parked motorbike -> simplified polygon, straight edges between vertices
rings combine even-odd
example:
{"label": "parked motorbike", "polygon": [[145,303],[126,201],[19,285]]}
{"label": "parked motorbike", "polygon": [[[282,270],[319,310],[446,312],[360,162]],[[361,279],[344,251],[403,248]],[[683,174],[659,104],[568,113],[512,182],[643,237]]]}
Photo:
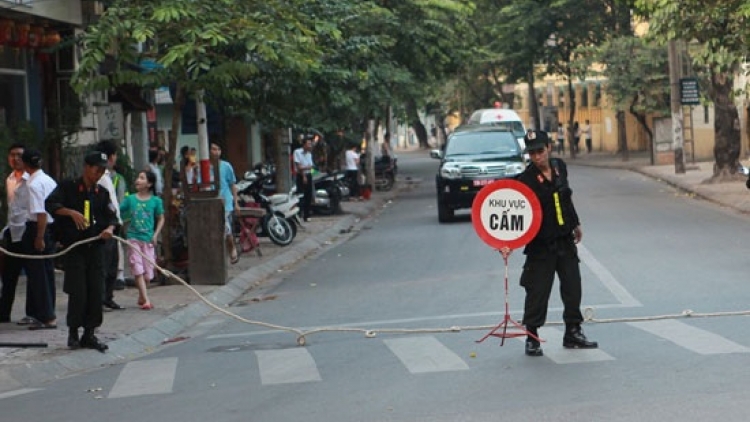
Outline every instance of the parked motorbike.
{"label": "parked motorbike", "polygon": [[[334,172],[332,173],[320,174],[313,177],[313,198],[311,202],[311,211],[320,215],[333,215],[341,212],[341,201],[350,195],[350,190],[345,181],[345,172]],[[293,190],[293,194],[300,197],[301,193],[297,192],[296,187]]]}
{"label": "parked motorbike", "polygon": [[296,199],[292,195],[280,194],[273,199],[263,193],[263,183],[271,174],[261,171],[247,171],[244,179],[237,183],[238,195],[240,206],[257,206],[265,210],[265,214],[257,225],[257,235],[261,237],[269,237],[272,242],[280,246],[290,245],[296,235],[299,210]]}
{"label": "parked motorbike", "polygon": [[[372,186],[379,191],[390,191],[395,184],[397,169],[397,158],[394,156],[380,156],[374,158],[374,166],[375,180]],[[363,170],[367,175],[366,164],[367,162],[366,155],[362,154],[361,161],[363,164]]]}

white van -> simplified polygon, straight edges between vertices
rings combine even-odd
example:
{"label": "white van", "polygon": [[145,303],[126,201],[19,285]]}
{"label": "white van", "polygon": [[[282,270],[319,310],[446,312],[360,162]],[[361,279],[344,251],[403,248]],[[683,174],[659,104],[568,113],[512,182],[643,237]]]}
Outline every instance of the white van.
{"label": "white van", "polygon": [[[472,125],[490,125],[503,127],[511,131],[515,136],[522,149],[525,149],[524,137],[526,133],[526,128],[516,112],[510,109],[496,108],[491,108],[487,109],[480,109],[473,112],[469,118],[467,124]],[[528,153],[525,158],[528,160]]]}

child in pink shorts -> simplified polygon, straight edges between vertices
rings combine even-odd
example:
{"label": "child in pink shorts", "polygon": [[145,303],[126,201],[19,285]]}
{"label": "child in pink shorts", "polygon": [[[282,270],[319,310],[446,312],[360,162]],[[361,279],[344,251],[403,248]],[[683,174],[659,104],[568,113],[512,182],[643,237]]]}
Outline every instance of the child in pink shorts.
{"label": "child in pink shorts", "polygon": [[120,206],[121,215],[127,223],[126,235],[130,245],[128,252],[128,261],[139,292],[138,305],[144,310],[151,310],[153,306],[148,297],[147,286],[154,276],[155,248],[159,234],[164,224],[164,213],[163,202],[155,193],[156,175],[150,171],[141,171],[135,181],[136,193],[125,197]]}

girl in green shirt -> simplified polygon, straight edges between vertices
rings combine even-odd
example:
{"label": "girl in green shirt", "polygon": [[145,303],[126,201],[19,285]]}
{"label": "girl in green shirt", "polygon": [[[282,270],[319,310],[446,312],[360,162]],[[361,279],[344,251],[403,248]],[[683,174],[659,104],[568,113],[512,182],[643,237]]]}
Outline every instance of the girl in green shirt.
{"label": "girl in green shirt", "polygon": [[147,294],[147,287],[154,276],[155,246],[164,223],[164,209],[162,201],[155,193],[156,175],[150,171],[141,171],[134,182],[136,193],[125,197],[120,206],[120,212],[122,217],[128,224],[126,236],[130,244],[128,255],[131,272],[134,277],[139,293],[138,303],[143,310],[149,310],[153,308]]}

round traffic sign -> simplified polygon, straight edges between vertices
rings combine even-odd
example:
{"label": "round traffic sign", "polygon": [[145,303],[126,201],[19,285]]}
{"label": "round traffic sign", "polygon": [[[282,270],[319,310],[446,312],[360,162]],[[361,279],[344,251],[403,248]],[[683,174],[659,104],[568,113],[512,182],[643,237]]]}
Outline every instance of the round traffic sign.
{"label": "round traffic sign", "polygon": [[540,202],[532,190],[524,184],[516,180],[507,179],[493,182],[480,190],[473,201],[472,210],[472,223],[476,232],[483,241],[495,249],[506,247],[514,249],[524,246],[530,242],[538,232],[541,226],[542,215]]}

